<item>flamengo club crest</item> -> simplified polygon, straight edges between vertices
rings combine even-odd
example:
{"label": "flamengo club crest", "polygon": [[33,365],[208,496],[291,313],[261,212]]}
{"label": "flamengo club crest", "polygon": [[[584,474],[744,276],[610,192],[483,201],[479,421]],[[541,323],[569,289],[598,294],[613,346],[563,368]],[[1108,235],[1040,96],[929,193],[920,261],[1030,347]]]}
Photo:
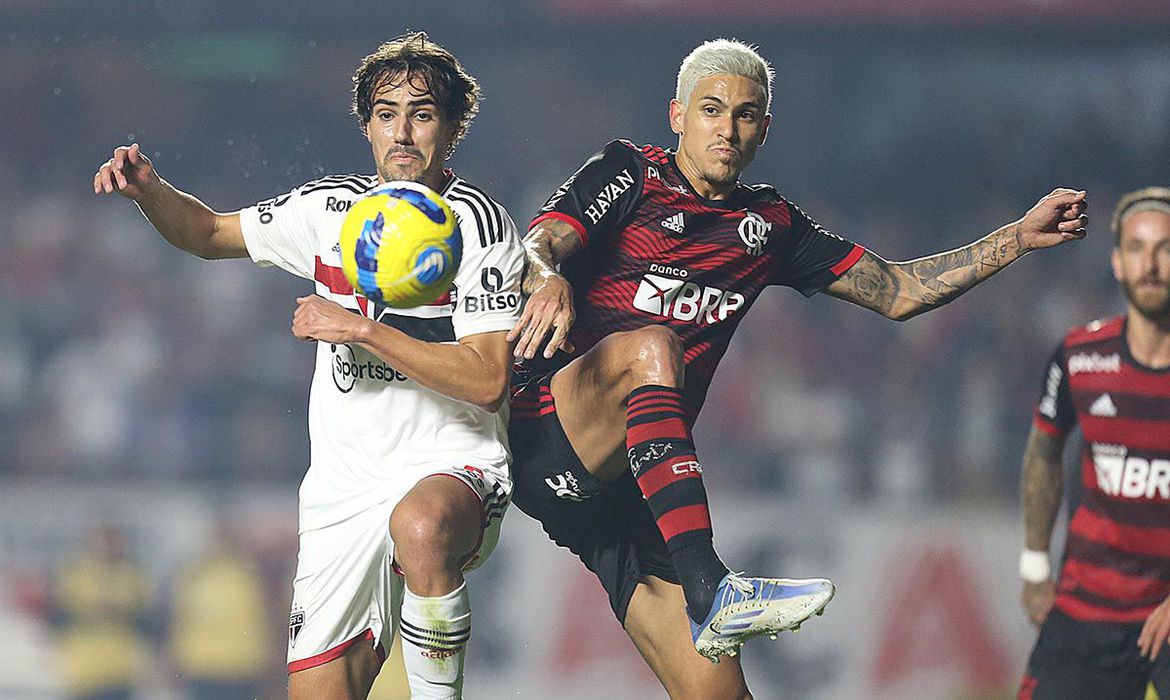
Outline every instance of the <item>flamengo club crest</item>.
{"label": "flamengo club crest", "polygon": [[745,216],[741,221],[738,227],[739,236],[745,245],[747,252],[754,256],[762,255],[764,245],[766,245],[772,224],[768,222],[758,213],[747,211]]}

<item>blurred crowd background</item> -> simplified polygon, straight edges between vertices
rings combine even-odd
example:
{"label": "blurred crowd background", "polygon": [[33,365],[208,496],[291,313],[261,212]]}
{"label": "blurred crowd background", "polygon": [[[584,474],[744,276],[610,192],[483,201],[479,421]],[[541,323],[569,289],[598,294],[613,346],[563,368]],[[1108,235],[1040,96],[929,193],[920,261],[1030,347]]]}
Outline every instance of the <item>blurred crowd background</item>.
{"label": "blurred crowd background", "polygon": [[[205,263],[166,246],[128,200],[92,195],[91,176],[116,145],[138,141],[165,178],[222,211],[243,207],[325,174],[374,170],[349,108],[350,76],[361,56],[406,29],[426,29],[480,79],[486,100],[451,165],[503,203],[522,226],[563,179],[612,138],[674,146],[665,116],[679,62],[699,41],[723,35],[754,42],[777,69],[771,133],[744,179],[770,182],[829,229],[899,261],[959,246],[1017,217],[1057,185],[1089,190],[1090,238],[1032,256],[944,309],[899,325],[833,299],[770,290],[749,314],[719,371],[697,429],[709,490],[731,508],[741,494],[830,514],[836,509],[974,508],[988,519],[1015,517],[1019,463],[1045,361],[1067,328],[1123,309],[1109,266],[1109,212],[1120,193],[1170,179],[1170,5],[1155,1],[1061,0],[730,2],[603,0],[421,3],[283,2],[0,0],[0,601],[60,663],[44,673],[0,660],[0,697],[101,697],[120,681],[143,697],[279,697],[283,690],[283,634],[295,548],[295,491],[307,462],[306,403],[313,351],[288,333],[294,302],[311,284],[243,261]],[[254,635],[236,647],[225,641],[211,610]],[[190,508],[185,519],[158,505],[177,493]]]}

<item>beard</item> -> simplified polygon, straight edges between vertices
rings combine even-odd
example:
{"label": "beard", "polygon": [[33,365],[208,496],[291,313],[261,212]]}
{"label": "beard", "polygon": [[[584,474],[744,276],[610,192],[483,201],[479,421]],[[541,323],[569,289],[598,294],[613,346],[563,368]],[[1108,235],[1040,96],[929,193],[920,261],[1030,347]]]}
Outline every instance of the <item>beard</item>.
{"label": "beard", "polygon": [[[424,163],[418,150],[409,148],[389,151],[378,165],[379,176],[386,182],[395,181],[408,181],[419,182],[424,172]],[[395,154],[407,153],[418,156],[420,159],[404,163],[394,163],[390,160]]]}
{"label": "beard", "polygon": [[1159,283],[1159,293],[1151,293],[1151,289],[1145,291],[1138,289],[1137,283],[1126,281],[1121,283],[1122,290],[1129,303],[1141,316],[1150,321],[1160,323],[1170,322],[1170,285]]}

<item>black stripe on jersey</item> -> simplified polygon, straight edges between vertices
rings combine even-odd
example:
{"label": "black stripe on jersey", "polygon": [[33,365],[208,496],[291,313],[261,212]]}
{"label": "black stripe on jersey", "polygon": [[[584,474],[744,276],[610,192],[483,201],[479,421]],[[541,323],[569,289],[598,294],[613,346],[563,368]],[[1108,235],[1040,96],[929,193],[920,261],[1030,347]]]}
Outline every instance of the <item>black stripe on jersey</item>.
{"label": "black stripe on jersey", "polygon": [[379,322],[397,329],[418,340],[429,342],[450,342],[456,340],[452,317],[424,318],[395,314],[384,308],[380,308],[378,318]]}
{"label": "black stripe on jersey", "polygon": [[1120,601],[1107,598],[1087,590],[1083,587],[1078,586],[1069,590],[1060,590],[1061,593],[1071,595],[1084,602],[1103,609],[1125,611],[1141,608],[1158,606],[1165,598],[1165,594],[1154,594],[1143,599]]}
{"label": "black stripe on jersey", "polygon": [[1125,526],[1142,527],[1170,528],[1170,520],[1167,500],[1157,497],[1151,499],[1138,498],[1111,497],[1095,491],[1082,496],[1082,507],[1087,508],[1103,518]]}
{"label": "black stripe on jersey", "polygon": [[1170,582],[1170,560],[1159,556],[1138,554],[1131,552],[1121,552],[1106,544],[1090,540],[1070,532],[1065,549],[1065,557],[1087,563],[1097,567],[1110,569],[1134,577],[1158,578]]}
{"label": "black stripe on jersey", "polygon": [[490,235],[490,244],[502,242],[505,230],[503,218],[500,212],[500,208],[485,192],[465,181],[459,181],[452,189],[458,189],[461,194],[465,194],[473,198],[479,199],[490,213],[495,226]]}
{"label": "black stripe on jersey", "polygon": [[347,181],[331,183],[322,183],[304,189],[300,192],[303,195],[315,192],[330,190],[345,190],[357,195],[365,195],[371,188],[369,184],[357,184]]}
{"label": "black stripe on jersey", "polygon": [[[1069,343],[1065,345],[1064,349],[1068,357],[1084,352],[1091,352],[1095,350],[1104,354],[1109,354],[1120,351],[1111,346],[1117,346],[1118,336],[1111,334],[1100,334],[1085,338],[1080,338],[1074,343]],[[1067,370],[1067,363],[1063,363],[1066,370]],[[1101,349],[1102,346],[1106,346],[1106,349]]]}
{"label": "black stripe on jersey", "polygon": [[323,184],[333,184],[343,182],[347,182],[357,185],[365,185],[369,186],[376,183],[376,179],[373,175],[351,174],[339,174],[324,177],[309,181],[303,187],[313,187]]}
{"label": "black stripe on jersey", "polygon": [[499,213],[488,199],[482,193],[463,188],[461,185],[455,185],[447,194],[448,199],[466,204],[471,209],[477,223],[481,247],[485,248],[503,240],[503,226]]}
{"label": "black stripe on jersey", "polygon": [[446,195],[450,201],[464,203],[468,205],[476,222],[481,247],[486,248],[488,244],[486,236],[486,223],[483,216],[477,205],[473,204],[471,199],[453,191]]}

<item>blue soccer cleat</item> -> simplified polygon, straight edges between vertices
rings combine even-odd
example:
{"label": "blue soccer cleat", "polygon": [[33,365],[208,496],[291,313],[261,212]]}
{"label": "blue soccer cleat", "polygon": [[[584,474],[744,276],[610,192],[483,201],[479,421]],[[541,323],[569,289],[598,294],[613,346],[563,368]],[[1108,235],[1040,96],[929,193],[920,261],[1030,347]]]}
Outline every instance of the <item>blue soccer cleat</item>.
{"label": "blue soccer cleat", "polygon": [[736,573],[729,573],[719,583],[711,610],[701,625],[690,621],[693,641],[698,653],[715,662],[723,655],[735,656],[744,642],[753,637],[767,635],[774,637],[779,631],[799,629],[801,623],[814,615],[820,615],[835,593],[834,583],[824,578],[796,579],[745,577]]}

